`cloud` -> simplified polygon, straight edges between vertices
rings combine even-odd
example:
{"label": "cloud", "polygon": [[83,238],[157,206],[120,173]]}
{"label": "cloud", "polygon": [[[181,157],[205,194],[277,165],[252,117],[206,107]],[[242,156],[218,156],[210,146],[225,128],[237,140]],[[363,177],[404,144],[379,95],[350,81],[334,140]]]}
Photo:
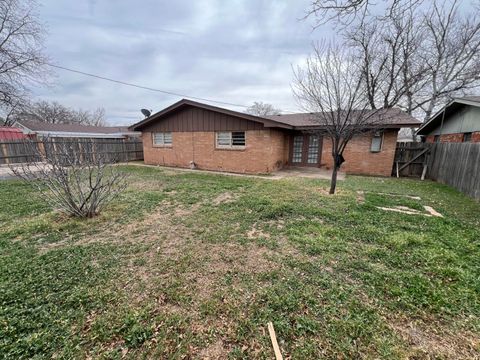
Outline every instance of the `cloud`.
{"label": "cloud", "polygon": [[[48,24],[47,52],[56,64],[128,82],[190,95],[249,105],[254,101],[269,102],[282,109],[297,109],[290,87],[292,76],[291,65],[308,55],[311,42],[329,33],[312,32],[310,21],[299,21],[309,4],[308,0],[292,1],[233,0],[228,2],[219,0],[179,1],[164,1],[92,0],[80,1],[44,0],[40,15]],[[104,107],[110,124],[128,124],[142,118],[139,108],[148,108],[156,111],[178,100],[178,97],[128,87],[59,70],[53,87],[35,89],[34,94],[39,98],[58,101],[69,106],[90,109]]]}

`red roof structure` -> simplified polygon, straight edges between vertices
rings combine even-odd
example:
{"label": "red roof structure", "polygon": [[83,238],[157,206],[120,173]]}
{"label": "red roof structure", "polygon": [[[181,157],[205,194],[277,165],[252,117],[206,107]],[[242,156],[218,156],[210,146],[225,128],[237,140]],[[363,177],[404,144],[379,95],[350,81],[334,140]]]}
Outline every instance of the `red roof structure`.
{"label": "red roof structure", "polygon": [[0,141],[5,140],[14,140],[25,139],[29,137],[23,133],[21,129],[14,127],[0,126]]}

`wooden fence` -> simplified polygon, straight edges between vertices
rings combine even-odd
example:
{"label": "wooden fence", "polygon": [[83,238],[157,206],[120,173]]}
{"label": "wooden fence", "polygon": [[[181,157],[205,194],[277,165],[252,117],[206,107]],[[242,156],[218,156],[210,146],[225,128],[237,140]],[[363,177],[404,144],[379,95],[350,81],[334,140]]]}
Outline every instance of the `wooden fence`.
{"label": "wooden fence", "polygon": [[451,186],[476,199],[480,199],[480,143],[397,143],[394,166],[392,172],[394,176],[397,174],[397,168],[399,176],[407,176],[420,177],[423,175],[428,178]]}
{"label": "wooden fence", "polygon": [[47,140],[8,140],[0,141],[0,165],[5,164],[22,163],[30,161],[38,161],[38,150],[44,154],[53,151],[61,146],[62,151],[75,152],[80,158],[94,157],[100,153],[106,161],[115,162],[122,162],[138,160],[143,160],[143,147],[141,139],[107,139],[85,138],[51,138]]}
{"label": "wooden fence", "polygon": [[428,162],[430,144],[426,143],[410,142],[401,142],[397,144],[394,163],[394,167],[392,171],[392,176],[400,175],[398,176],[419,177],[423,174],[424,165]]}
{"label": "wooden fence", "polygon": [[476,199],[480,199],[480,143],[435,143],[431,148],[430,158],[428,164],[428,177],[439,182],[449,185]]}

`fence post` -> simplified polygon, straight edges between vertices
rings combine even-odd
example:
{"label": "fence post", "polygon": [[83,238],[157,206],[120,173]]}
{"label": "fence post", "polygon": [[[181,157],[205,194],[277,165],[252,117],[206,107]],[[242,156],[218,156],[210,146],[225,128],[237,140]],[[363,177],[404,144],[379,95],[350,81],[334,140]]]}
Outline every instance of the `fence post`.
{"label": "fence post", "polygon": [[8,149],[6,145],[7,144],[2,144],[2,150],[4,155],[5,163],[8,164],[10,163],[8,155]]}

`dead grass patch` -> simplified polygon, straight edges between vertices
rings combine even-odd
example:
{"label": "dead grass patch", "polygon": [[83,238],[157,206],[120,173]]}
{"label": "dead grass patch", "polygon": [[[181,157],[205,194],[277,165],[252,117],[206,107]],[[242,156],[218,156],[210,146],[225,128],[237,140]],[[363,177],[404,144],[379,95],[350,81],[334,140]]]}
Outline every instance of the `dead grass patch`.
{"label": "dead grass patch", "polygon": [[452,359],[480,359],[480,338],[472,334],[459,331],[455,333],[438,323],[431,323],[427,325],[423,323],[409,321],[404,319],[397,319],[389,321],[389,325],[407,345],[409,350],[409,358],[441,359],[445,358]]}
{"label": "dead grass patch", "polygon": [[202,349],[197,356],[201,359],[208,360],[227,359],[230,349],[226,347],[222,340],[220,339],[211,344],[206,348]]}
{"label": "dead grass patch", "polygon": [[270,239],[271,235],[268,233],[260,229],[256,228],[255,224],[247,233],[247,238],[252,239],[257,239],[261,238]]}
{"label": "dead grass patch", "polygon": [[225,192],[221,194],[220,194],[212,200],[212,203],[216,206],[226,203],[231,203],[236,201],[238,197],[238,193],[236,194],[234,194],[230,192]]}
{"label": "dead grass patch", "polygon": [[202,301],[211,297],[216,290],[218,284],[228,273],[253,275],[271,271],[279,266],[270,259],[274,253],[272,250],[252,244],[244,245],[231,243],[225,244],[196,244],[194,251],[197,257],[203,261],[203,266],[198,268],[189,274],[190,281],[195,284],[198,301]]}

